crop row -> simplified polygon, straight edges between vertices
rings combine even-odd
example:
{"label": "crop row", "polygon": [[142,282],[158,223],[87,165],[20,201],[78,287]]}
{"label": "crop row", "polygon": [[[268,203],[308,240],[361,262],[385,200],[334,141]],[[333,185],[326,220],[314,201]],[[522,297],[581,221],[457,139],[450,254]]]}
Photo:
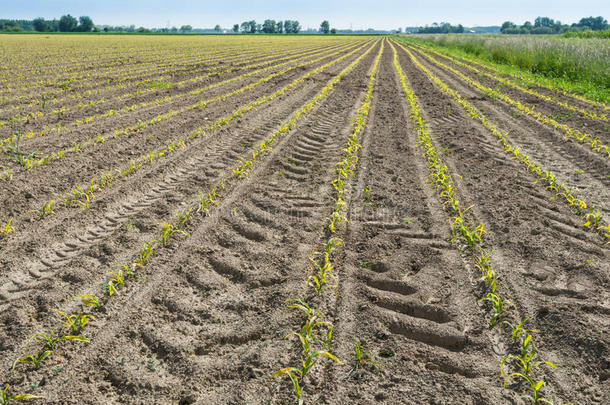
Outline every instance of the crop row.
{"label": "crop row", "polygon": [[[174,222],[159,223],[160,227],[157,239],[143,242],[142,248],[129,264],[118,264],[118,270],[110,272],[108,279],[101,289],[106,298],[101,298],[94,294],[85,294],[78,296],[84,308],[88,307],[99,308],[107,304],[109,299],[120,292],[126,285],[127,280],[135,278],[138,271],[149,264],[155,251],[169,244],[171,240],[179,236],[187,237],[191,235],[185,230],[194,223],[191,214],[195,211],[200,213],[204,216],[209,214],[210,207],[219,205],[219,201],[225,188],[233,182],[245,178],[244,172],[237,170],[245,165],[243,161],[232,173],[227,180],[221,178],[213,189],[206,195],[200,192],[194,199],[189,208],[177,214]],[[13,372],[17,364],[22,363],[37,368],[55,351],[58,344],[63,341],[79,341],[89,343],[90,339],[82,335],[75,335],[83,332],[90,319],[95,318],[84,310],[71,314],[56,310],[65,320],[62,327],[53,329],[48,333],[37,333],[26,343],[26,351],[14,361]],[[260,156],[271,151],[273,144],[295,126],[297,122],[315,109],[341,79],[348,73],[373,49],[373,45],[337,75],[330,80],[327,85],[294,114],[288,122],[284,124],[267,139],[259,144],[252,153],[252,158],[248,160],[247,168],[252,167]],[[33,340],[40,342],[41,346],[37,352],[31,352],[29,342]],[[74,335],[54,334],[65,327],[69,327]],[[37,399],[42,398],[29,395],[26,399]]]}
{"label": "crop row", "polygon": [[[329,288],[338,288],[337,278],[333,272],[334,268],[331,259],[331,254],[344,242],[339,238],[334,236],[338,224],[347,220],[344,213],[345,209],[344,193],[349,189],[348,181],[354,174],[358,159],[358,151],[362,146],[359,142],[359,136],[366,126],[374,88],[375,78],[384,49],[384,41],[381,46],[368,77],[367,89],[360,105],[355,114],[353,121],[351,134],[343,151],[343,159],[335,165],[336,169],[336,177],[331,183],[336,192],[335,201],[335,207],[329,217],[330,224],[328,230],[332,236],[324,244],[321,249],[314,250],[309,256],[312,266],[312,273],[306,281],[306,285],[314,290],[316,297],[321,298],[325,290]],[[272,379],[286,375],[290,380],[294,394],[300,405],[304,402],[301,389],[304,380],[317,361],[325,357],[337,363],[342,363],[331,351],[334,326],[321,311],[315,308],[315,303],[301,298],[290,298],[286,300],[288,307],[298,309],[307,316],[300,329],[287,335],[286,338],[296,337],[301,347],[300,362],[298,366],[283,367],[273,374]],[[356,352],[356,361],[373,361],[369,358],[359,359]]]}
{"label": "crop row", "polygon": [[525,166],[529,172],[538,177],[537,183],[541,183],[546,184],[546,189],[554,193],[554,198],[561,197],[575,215],[583,216],[583,227],[597,232],[604,237],[610,242],[610,225],[605,225],[602,217],[599,213],[599,209],[589,205],[583,200],[577,197],[573,191],[562,182],[551,172],[535,163],[529,158],[527,154],[523,153],[518,145],[511,144],[507,139],[508,131],[502,131],[496,125],[492,123],[478,110],[467,101],[457,92],[449,87],[421,64],[409,50],[401,46],[401,47],[410,57],[414,64],[428,76],[432,82],[436,84],[442,92],[448,95],[457,102],[467,112],[470,117],[479,122],[493,135],[494,135],[505,151]]}
{"label": "crop row", "polygon": [[551,118],[546,116],[539,112],[534,111],[534,109],[512,99],[499,91],[483,85],[477,81],[470,78],[434,58],[428,54],[420,50],[423,55],[434,64],[453,73],[463,81],[469,84],[481,93],[503,101],[515,108],[520,112],[532,117],[538,121],[555,129],[561,131],[566,139],[572,139],[584,144],[589,145],[592,150],[602,154],[603,156],[610,157],[610,146],[603,144],[599,137],[594,137],[577,129],[572,128],[565,124],[562,124]]}
{"label": "crop row", "polygon": [[[480,271],[480,281],[485,285],[487,293],[479,301],[489,303],[491,311],[490,326],[497,326],[500,334],[502,325],[508,325],[512,330],[511,339],[519,344],[520,352],[505,355],[501,361],[500,368],[501,374],[504,378],[504,387],[509,377],[518,377],[528,384],[532,392],[528,397],[535,403],[550,401],[542,396],[542,388],[547,383],[545,379],[537,379],[535,375],[540,366],[544,364],[556,368],[555,364],[537,359],[537,352],[532,336],[535,331],[525,329],[526,318],[514,324],[502,319],[504,310],[511,302],[507,299],[503,298],[497,289],[497,274],[491,263],[491,253],[482,249],[483,236],[485,232],[483,224],[476,225],[468,221],[465,216],[471,207],[464,208],[456,198],[451,173],[434,145],[429,129],[422,116],[421,109],[416,95],[410,88],[405,75],[400,65],[396,50],[392,44],[394,55],[394,67],[399,79],[409,107],[409,116],[416,129],[418,138],[429,172],[428,180],[452,215],[452,243],[457,242],[464,249],[468,250],[475,262],[476,269]],[[505,366],[511,365],[514,371],[505,377]]]}

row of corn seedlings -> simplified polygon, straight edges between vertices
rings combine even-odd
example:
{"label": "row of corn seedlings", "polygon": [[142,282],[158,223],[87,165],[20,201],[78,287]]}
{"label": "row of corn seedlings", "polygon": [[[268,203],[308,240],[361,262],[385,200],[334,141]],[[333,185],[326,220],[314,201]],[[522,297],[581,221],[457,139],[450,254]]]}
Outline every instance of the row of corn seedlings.
{"label": "row of corn seedlings", "polygon": [[526,167],[529,172],[538,177],[536,183],[540,182],[546,185],[546,189],[555,194],[552,198],[561,197],[575,215],[582,216],[584,228],[597,232],[608,241],[610,242],[610,225],[605,225],[598,208],[589,206],[586,202],[576,196],[572,190],[557,178],[554,174],[531,161],[529,157],[521,151],[519,146],[512,145],[507,139],[508,131],[502,131],[494,124],[488,121],[484,115],[467,101],[458,93],[450,88],[419,62],[409,50],[401,46],[401,47],[410,57],[414,64],[426,74],[439,88],[443,92],[459,103],[472,118],[479,122],[496,137],[506,152],[522,163]]}
{"label": "row of corn seedlings", "polygon": [[[332,57],[344,51],[344,48],[337,51],[324,55],[315,59],[292,66],[259,79],[254,82],[229,92],[174,110],[158,115],[147,121],[140,121],[136,124],[131,126],[121,128],[114,131],[113,137],[117,138],[121,136],[130,136],[149,127],[171,119],[189,110],[200,109],[206,108],[208,104],[222,102],[230,98],[248,91],[260,85],[272,80],[298,68],[308,66],[327,58]],[[80,152],[97,144],[103,143],[107,139],[100,134],[95,138],[89,137],[85,141],[78,143],[75,142],[71,148],[50,153],[37,160],[32,160],[27,157],[24,161],[24,168],[29,169],[47,164],[51,161],[63,158],[67,152],[72,153]],[[213,88],[218,87],[233,81],[235,79],[230,79],[209,86],[204,89],[198,89],[194,94],[198,94],[199,90],[209,90]],[[276,66],[270,66],[255,72],[257,73],[276,68]],[[247,72],[242,77],[252,76],[252,72]],[[142,103],[150,106],[155,101]],[[291,64],[293,61],[289,61],[284,64]],[[164,99],[172,99],[170,96]],[[124,107],[128,109],[131,107]]]}
{"label": "row of corn seedlings", "polygon": [[[124,106],[117,110],[110,109],[101,113],[75,120],[74,125],[78,126],[114,116],[116,114],[130,112],[150,107],[156,107],[164,105],[186,97],[203,93],[239,80],[303,60],[312,56],[308,53],[306,55],[291,59],[282,63],[274,63],[267,67],[248,71],[240,75],[202,87],[169,96],[165,96],[142,102]],[[24,134],[24,138],[30,138],[39,137],[47,135],[53,131],[58,134],[68,128],[62,125],[55,128],[49,128],[46,124],[42,129],[29,131]],[[343,46],[331,48],[331,50],[340,50],[325,57],[330,57],[352,46]],[[69,110],[64,107],[56,110],[60,115]],[[325,49],[323,52],[314,52],[313,56],[328,53]],[[115,130],[115,136],[125,130],[125,128]],[[255,65],[248,65],[246,69],[252,69],[258,67]],[[133,128],[137,130],[142,129],[140,123]],[[265,62],[264,65],[269,65],[269,62]],[[8,142],[6,138],[2,143]],[[196,108],[191,105],[190,109]],[[188,110],[185,107],[184,111]]]}
{"label": "row of corn seedlings", "polygon": [[[110,298],[120,293],[129,279],[136,279],[138,270],[145,267],[150,261],[157,248],[167,246],[173,238],[190,236],[187,229],[192,220],[191,214],[195,210],[204,216],[209,214],[210,207],[217,206],[228,181],[244,178],[243,172],[233,170],[230,179],[226,181],[221,178],[207,195],[200,191],[191,207],[175,215],[175,221],[158,223],[160,228],[158,238],[150,241],[144,241],[140,252],[127,264],[116,264],[116,270],[109,273],[107,281],[102,286],[103,298],[93,294],[86,294],[79,296],[83,305],[99,308],[107,303]],[[353,62],[336,76],[317,94],[304,106],[294,114],[288,123],[284,124],[265,141],[258,145],[256,149],[257,153],[248,167],[254,166],[254,160],[262,154],[271,151],[271,146],[278,138],[294,127],[297,122],[318,106],[321,101],[345,75],[350,72],[373,48],[374,44]],[[39,368],[41,364],[51,353],[57,343],[66,340],[89,342],[90,340],[83,336],[68,335],[56,336],[54,328],[50,334],[37,334],[32,338],[44,344],[39,352],[32,354],[29,349],[30,341],[26,345],[26,352],[15,361],[13,369],[17,364],[22,363],[32,364],[35,368]],[[64,326],[69,326],[73,333],[80,333],[93,317],[83,311],[70,315],[58,310],[56,311],[66,319]],[[311,336],[316,335],[318,330],[325,323],[318,318],[313,320],[309,332]],[[316,362],[319,355],[312,352],[310,368]],[[332,335],[332,328],[327,332],[328,340]],[[47,346],[47,341],[51,342],[52,346]]]}
{"label": "row of corn seedlings", "polygon": [[[269,95],[263,96],[254,101],[235,110],[230,114],[208,125],[199,127],[191,132],[188,136],[175,138],[160,150],[150,152],[131,161],[128,166],[107,171],[94,178],[85,186],[73,185],[69,194],[59,196],[66,207],[78,206],[84,210],[89,208],[97,193],[114,184],[117,180],[135,173],[145,165],[150,164],[159,159],[164,158],[176,151],[186,149],[194,140],[222,127],[229,125],[232,120],[245,113],[280,96],[304,82],[310,77],[323,71],[359,51],[366,46],[366,44],[305,74],[281,89]],[[310,103],[308,109],[300,110],[298,114],[302,115],[310,111],[318,103]],[[318,95],[320,100],[334,86],[334,82],[331,86],[326,86],[322,91],[323,95]],[[281,131],[285,132],[294,126],[296,121],[285,124]],[[358,62],[370,49],[356,59]],[[339,78],[343,76],[346,72],[341,72]]]}
{"label": "row of corn seedlings", "polygon": [[603,144],[599,137],[594,137],[577,129],[572,128],[565,124],[560,124],[555,120],[542,114],[542,113],[534,111],[534,108],[526,106],[519,101],[514,100],[499,91],[483,85],[477,81],[472,79],[453,68],[439,61],[430,55],[423,51],[419,50],[424,56],[434,64],[453,73],[463,81],[471,85],[478,91],[489,96],[503,101],[510,105],[522,113],[534,118],[539,122],[562,132],[565,139],[572,139],[584,144],[589,145],[592,150],[605,156],[610,158],[610,146]]}
{"label": "row of corn seedlings", "polygon": [[[337,177],[331,183],[337,193],[335,199],[335,207],[329,218],[330,222],[329,229],[331,236],[320,250],[314,250],[309,256],[312,266],[312,274],[307,278],[306,285],[314,290],[316,297],[322,297],[323,292],[329,288],[337,289],[338,285],[330,255],[343,243],[340,238],[333,236],[337,230],[337,224],[346,221],[344,212],[345,202],[342,197],[349,186],[348,181],[354,174],[358,159],[358,152],[361,147],[359,137],[367,123],[374,87],[375,78],[384,48],[385,41],[383,41],[369,75],[366,92],[353,120],[352,132],[343,151],[343,160],[336,164],[336,171]],[[337,363],[342,364],[340,360],[330,352],[333,334],[333,323],[326,319],[322,312],[314,307],[314,303],[300,298],[290,298],[286,300],[289,308],[294,308],[302,311],[307,317],[298,331],[287,334],[286,338],[296,337],[300,346],[300,362],[298,366],[284,367],[273,373],[272,378],[287,376],[292,386],[294,394],[300,405],[304,402],[301,388],[307,375],[317,361],[325,357]]]}
{"label": "row of corn seedlings", "polygon": [[[496,288],[497,280],[497,274],[491,263],[491,252],[486,252],[481,246],[484,229],[483,224],[476,225],[468,221],[465,216],[470,207],[464,209],[456,198],[451,174],[434,145],[427,126],[421,114],[421,109],[416,96],[407,83],[407,79],[400,65],[396,48],[391,44],[394,55],[394,67],[409,106],[409,116],[416,129],[419,142],[430,174],[428,180],[438,194],[443,203],[454,216],[452,220],[452,242],[458,242],[460,249],[469,251],[475,262],[475,266],[481,273],[481,282],[486,286],[486,294],[480,301],[488,303],[491,311],[490,326],[498,326],[501,333],[501,325],[509,325],[513,331],[511,336],[513,340],[520,341],[520,353],[505,355],[500,364],[501,374],[504,378],[504,387],[509,377],[519,377],[531,388],[531,394],[525,396],[535,403],[551,401],[543,396],[541,390],[546,383],[546,379],[539,379],[535,377],[541,365],[545,364],[555,368],[555,364],[537,359],[537,353],[532,336],[533,331],[524,328],[527,317],[518,324],[514,325],[506,321],[500,321],[505,309],[510,303],[507,299],[502,297]],[[505,377],[505,366],[510,366],[513,371]],[[476,252],[479,247],[479,256]]]}
{"label": "row of corn seedlings", "polygon": [[571,111],[573,111],[593,120],[608,122],[608,118],[606,114],[599,114],[580,107],[569,104],[554,97],[542,94],[534,90],[525,87],[492,73],[478,69],[475,67],[461,61],[446,54],[439,52],[432,48],[417,44],[416,47],[444,58],[459,66],[463,67],[476,73],[476,74],[488,77],[502,84],[513,88],[523,93],[533,96]]}

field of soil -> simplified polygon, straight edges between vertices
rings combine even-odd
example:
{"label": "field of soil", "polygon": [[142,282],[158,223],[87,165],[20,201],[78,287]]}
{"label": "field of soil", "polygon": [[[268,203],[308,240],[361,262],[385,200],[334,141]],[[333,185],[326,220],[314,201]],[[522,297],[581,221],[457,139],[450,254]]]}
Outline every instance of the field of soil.
{"label": "field of soil", "polygon": [[[511,376],[505,386],[500,364],[506,355],[520,351],[505,321],[516,325],[524,318],[535,343],[537,360],[549,361],[532,371],[532,378],[546,382],[540,393],[558,404],[609,404],[610,400],[610,247],[598,228],[583,225],[584,211],[575,209],[503,147],[492,134],[432,80],[421,65],[506,133],[507,140],[601,214],[600,228],[610,216],[610,158],[476,88],[439,64],[422,48],[390,37],[170,37],[20,36],[3,37],[0,100],[0,228],[0,329],[1,389],[8,386],[7,393],[40,395],[32,404],[297,404],[289,376],[272,377],[277,370],[302,365],[303,348],[296,335],[306,320],[304,311],[289,307],[297,297],[319,311],[333,335],[322,347],[340,361],[321,356],[299,384],[305,404],[527,404],[531,389],[522,378]],[[452,233],[455,216],[431,180],[431,168],[396,66],[403,70],[437,154],[451,174],[455,196],[470,223],[485,225],[481,242],[469,250]],[[452,68],[566,125],[610,143],[610,125],[504,85],[453,63]],[[496,292],[508,301],[496,325],[490,326],[491,309],[476,261],[481,249],[490,253],[497,278]],[[327,289],[318,294],[311,288],[312,260],[332,237],[341,241],[330,256],[333,268]],[[357,140],[352,170],[338,196],[337,173],[351,140]],[[602,116],[608,109],[541,88],[534,90]],[[71,331],[65,315],[87,315],[90,322]],[[81,337],[46,347],[41,334]],[[353,343],[363,344],[371,362],[356,362]],[[504,375],[520,370],[510,358],[503,364]],[[334,211],[343,217],[334,231],[328,227]],[[83,304],[82,295],[99,300],[99,305]],[[46,353],[38,366],[27,359]],[[27,63],[32,54],[41,63]],[[122,270],[125,282],[115,281]]]}

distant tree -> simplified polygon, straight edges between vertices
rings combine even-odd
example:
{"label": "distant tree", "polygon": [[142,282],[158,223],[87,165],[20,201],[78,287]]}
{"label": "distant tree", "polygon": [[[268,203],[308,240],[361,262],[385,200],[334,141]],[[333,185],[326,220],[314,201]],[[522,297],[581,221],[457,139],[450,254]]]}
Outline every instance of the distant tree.
{"label": "distant tree", "polygon": [[217,24],[214,28],[215,31],[219,33],[223,30],[222,29],[221,26]]}
{"label": "distant tree", "polygon": [[323,34],[328,34],[330,30],[330,26],[328,20],[324,20],[320,25],[320,32],[325,33]]}
{"label": "distant tree", "polygon": [[276,24],[275,20],[274,20],[269,19],[265,20],[262,26],[262,32],[270,34],[271,33],[275,33],[276,28]]}
{"label": "distant tree", "polygon": [[151,30],[144,27],[139,27],[138,29],[137,27],[137,32],[140,33],[150,33],[151,31]]}
{"label": "distant tree", "polygon": [[251,33],[253,34],[257,32],[257,24],[255,20],[251,20],[250,22],[249,20],[250,32]]}
{"label": "distant tree", "polygon": [[68,14],[61,17],[59,21],[59,31],[64,32],[71,32],[75,30],[78,24],[77,19]]}
{"label": "distant tree", "polygon": [[177,27],[173,26],[171,29],[171,32],[178,32],[178,31]]}
{"label": "distant tree", "polygon": [[250,29],[250,25],[249,22],[246,21],[241,23],[241,29],[242,33],[249,33]]}
{"label": "distant tree", "polygon": [[335,35],[337,31],[335,28],[333,28],[330,30],[330,34]]}
{"label": "distant tree", "polygon": [[91,32],[94,26],[94,24],[91,18],[87,16],[83,16],[79,17],[79,24],[76,30],[82,32]]}
{"label": "distant tree", "polygon": [[33,25],[35,30],[39,32],[49,32],[54,31],[52,26],[50,22],[46,21],[42,18],[37,18],[33,20]]}
{"label": "distant tree", "polygon": [[0,21],[0,31],[11,32],[18,32],[23,31],[23,28],[15,21],[3,21],[5,22]]}
{"label": "distant tree", "polygon": [[239,31],[239,24],[234,24],[233,27],[233,31],[234,33],[238,33]]}
{"label": "distant tree", "polygon": [[283,33],[283,23],[282,21],[278,21],[276,24],[276,27],[275,32],[280,34]]}
{"label": "distant tree", "polygon": [[534,23],[534,27],[552,27],[555,25],[554,20],[548,17],[537,17]]}
{"label": "distant tree", "polygon": [[183,32],[188,32],[192,31],[193,27],[190,25],[183,25],[182,27],[181,25],[180,31]]}
{"label": "distant tree", "polygon": [[256,24],[255,27],[255,32],[257,33],[261,33],[262,31],[262,26],[263,28],[262,24]]}
{"label": "distant tree", "polygon": [[501,32],[505,34],[506,30],[513,29],[517,28],[516,24],[513,23],[509,21],[505,21],[502,25],[501,28]]}
{"label": "distant tree", "polygon": [[594,17],[590,16],[592,17],[582,18],[578,24],[573,24],[573,26],[589,29],[595,31],[604,30],[610,28],[607,21],[602,16]]}
{"label": "distant tree", "polygon": [[297,21],[287,20],[285,21],[284,22],[284,31],[287,33],[297,33],[300,31],[301,27],[299,22]]}
{"label": "distant tree", "polygon": [[105,32],[109,32],[109,26],[108,28],[107,26],[103,28],[104,33]]}

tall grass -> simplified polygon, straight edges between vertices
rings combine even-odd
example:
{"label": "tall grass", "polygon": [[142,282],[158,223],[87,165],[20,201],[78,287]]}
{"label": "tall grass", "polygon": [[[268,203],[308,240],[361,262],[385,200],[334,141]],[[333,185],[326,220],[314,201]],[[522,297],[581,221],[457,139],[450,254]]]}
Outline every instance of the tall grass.
{"label": "tall grass", "polygon": [[553,36],[468,35],[420,35],[409,37],[421,41],[436,44],[447,48],[458,49],[482,59],[496,63],[516,66],[523,70],[553,78],[559,78],[575,82],[586,82],[605,89],[610,89],[610,41],[597,38],[569,38]]}

